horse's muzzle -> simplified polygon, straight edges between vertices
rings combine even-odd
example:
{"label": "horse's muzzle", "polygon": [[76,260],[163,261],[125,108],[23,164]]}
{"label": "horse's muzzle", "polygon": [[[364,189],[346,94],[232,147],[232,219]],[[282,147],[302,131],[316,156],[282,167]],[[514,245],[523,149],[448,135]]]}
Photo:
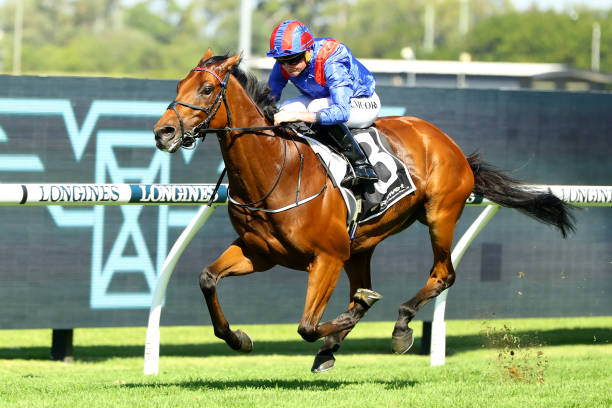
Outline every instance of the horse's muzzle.
{"label": "horse's muzzle", "polygon": [[181,145],[180,137],[177,136],[176,129],[171,126],[161,126],[161,127],[154,129],[155,138],[156,142],[156,146],[159,150],[166,151],[173,153],[179,149]]}

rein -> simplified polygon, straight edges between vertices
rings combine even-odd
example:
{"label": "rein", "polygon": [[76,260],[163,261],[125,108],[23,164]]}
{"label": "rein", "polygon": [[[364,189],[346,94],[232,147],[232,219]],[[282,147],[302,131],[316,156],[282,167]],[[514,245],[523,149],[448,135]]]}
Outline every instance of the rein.
{"label": "rein", "polygon": [[[232,126],[232,116],[228,104],[226,94],[230,73],[229,69],[223,79],[217,74],[211,70],[201,67],[195,67],[191,71],[204,71],[213,75],[220,83],[221,88],[213,101],[209,107],[204,107],[179,101],[174,99],[167,108],[167,110],[172,109],[178,118],[181,129],[181,136],[180,141],[181,147],[189,149],[195,148],[195,142],[196,138],[202,138],[203,141],[208,133],[235,132],[256,132],[266,130],[271,130],[286,127],[286,125],[261,126],[234,128]],[[228,200],[233,204],[239,207],[254,211],[269,213],[277,213],[285,211],[306,203],[321,195],[327,188],[326,182],[318,193],[304,199],[300,200],[301,183],[304,157],[294,140],[292,140],[300,157],[300,166],[298,178],[298,185],[296,191],[296,198],[295,202],[286,206],[272,210],[261,208],[253,207],[253,205],[261,203],[270,196],[278,184],[286,164],[287,150],[287,143],[284,144],[283,159],[281,168],[270,190],[261,199],[248,203],[240,203],[231,197],[228,189]],[[185,131],[184,127],[184,123],[176,107],[178,104],[194,110],[198,110],[203,112],[208,116],[191,130]],[[209,128],[209,124],[215,116],[222,103],[225,105],[228,126],[224,128]],[[224,169],[211,196],[214,196],[225,174],[225,169]]]}

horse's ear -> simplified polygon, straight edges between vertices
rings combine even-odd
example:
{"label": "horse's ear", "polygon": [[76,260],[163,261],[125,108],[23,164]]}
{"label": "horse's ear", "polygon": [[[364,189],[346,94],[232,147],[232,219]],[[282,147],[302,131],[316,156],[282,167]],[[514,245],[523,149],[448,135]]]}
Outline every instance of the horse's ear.
{"label": "horse's ear", "polygon": [[213,52],[211,48],[208,48],[208,49],[200,61],[200,63],[202,63],[207,60],[213,57]]}
{"label": "horse's ear", "polygon": [[239,63],[242,57],[242,53],[239,54],[234,56],[229,57],[222,63],[220,67],[224,70],[230,70],[235,64]]}

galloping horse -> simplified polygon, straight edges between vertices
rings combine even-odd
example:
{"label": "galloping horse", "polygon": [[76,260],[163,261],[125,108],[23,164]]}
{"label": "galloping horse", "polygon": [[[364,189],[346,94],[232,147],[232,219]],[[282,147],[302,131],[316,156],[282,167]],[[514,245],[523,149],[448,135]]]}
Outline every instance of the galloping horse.
{"label": "galloping horse", "polygon": [[[323,165],[303,139],[287,128],[271,126],[276,101],[270,96],[267,86],[239,68],[240,56],[214,56],[210,48],[200,62],[177,86],[177,96],[154,127],[156,143],[159,149],[173,153],[207,133],[216,133],[226,167],[231,199],[228,206],[229,218],[239,237],[217,259],[200,273],[199,284],[209,310],[215,334],[235,350],[251,352],[253,342],[242,330],[231,330],[219,304],[216,287],[221,278],[268,270],[276,264],[309,273],[304,309],[298,329],[300,335],[309,342],[326,337],[314,360],[312,372],[326,371],[334,366],[334,354],[345,337],[380,296],[371,289],[370,262],[375,248],[385,237],[402,231],[417,220],[429,227],[434,262],[425,286],[399,308],[399,315],[392,334],[392,350],[404,354],[413,344],[412,329],[407,326],[420,308],[454,283],[455,275],[450,256],[454,230],[467,198],[473,191],[501,205],[517,209],[543,222],[556,226],[564,236],[573,229],[572,218],[565,204],[552,194],[521,189],[519,182],[482,162],[477,154],[466,158],[451,138],[431,124],[414,117],[382,117],[374,124],[387,139],[393,151],[408,167],[416,186],[416,191],[400,200],[382,215],[359,225],[352,241],[347,231],[347,211],[339,190],[329,178]],[[321,318],[343,268],[350,282],[350,302],[347,311],[332,320],[321,323]]]}

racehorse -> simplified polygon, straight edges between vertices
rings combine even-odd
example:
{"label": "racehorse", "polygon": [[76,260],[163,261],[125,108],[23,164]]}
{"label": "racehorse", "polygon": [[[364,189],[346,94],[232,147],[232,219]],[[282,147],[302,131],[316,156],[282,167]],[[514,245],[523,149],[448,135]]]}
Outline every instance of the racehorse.
{"label": "racehorse", "polygon": [[[375,248],[384,239],[407,228],[417,220],[428,227],[433,251],[433,262],[426,285],[399,307],[399,315],[392,334],[392,351],[404,354],[413,344],[412,330],[408,325],[420,308],[453,284],[456,275],[451,262],[451,246],[455,227],[469,195],[473,192],[503,206],[517,209],[543,222],[557,227],[564,236],[575,227],[567,205],[550,193],[524,189],[519,182],[483,162],[478,155],[465,156],[452,139],[430,123],[414,117],[382,117],[375,121],[376,128],[385,135],[393,151],[408,167],[416,186],[416,191],[402,199],[380,216],[359,225],[352,241],[347,230],[347,210],[337,186],[329,178],[324,167],[304,140],[286,127],[271,125],[277,102],[270,96],[268,86],[239,68],[241,56],[213,56],[211,49],[177,86],[177,96],[153,128],[158,149],[172,153],[209,133],[216,133],[227,171],[230,200],[228,207],[229,218],[239,236],[214,262],[203,269],[199,276],[199,284],[210,314],[215,334],[233,349],[249,353],[253,346],[250,337],[241,330],[231,330],[219,304],[216,287],[221,278],[268,270],[276,264],[308,272],[307,293],[298,332],[308,342],[326,337],[314,360],[312,372],[326,371],[334,366],[334,355],[344,338],[381,295],[372,290],[370,263]],[[332,320],[321,323],[321,318],[343,268],[350,282],[350,302],[347,311]]]}

